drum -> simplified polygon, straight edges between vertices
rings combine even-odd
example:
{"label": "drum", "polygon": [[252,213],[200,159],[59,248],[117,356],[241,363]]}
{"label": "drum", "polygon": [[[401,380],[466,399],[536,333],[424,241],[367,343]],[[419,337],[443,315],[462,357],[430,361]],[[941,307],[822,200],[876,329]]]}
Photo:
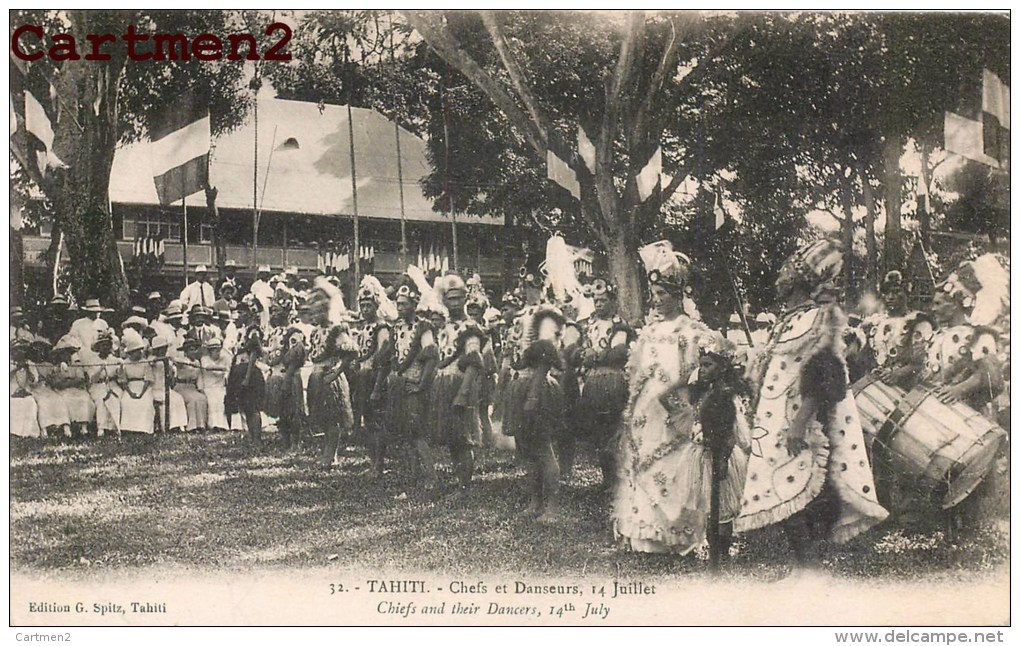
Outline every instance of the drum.
{"label": "drum", "polygon": [[876,371],[853,384],[853,391],[864,431],[870,441],[878,444],[898,459],[908,472],[948,486],[942,502],[943,509],[948,509],[960,503],[983,481],[993,464],[998,447],[1006,436],[1005,431],[970,407],[938,390],[921,385],[908,392],[884,382],[882,373]]}

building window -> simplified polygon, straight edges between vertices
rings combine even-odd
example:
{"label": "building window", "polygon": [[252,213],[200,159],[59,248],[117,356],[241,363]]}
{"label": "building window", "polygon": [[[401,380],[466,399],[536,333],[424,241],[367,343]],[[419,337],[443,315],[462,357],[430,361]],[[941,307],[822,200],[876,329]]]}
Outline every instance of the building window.
{"label": "building window", "polygon": [[200,243],[205,244],[212,244],[213,240],[213,226],[208,224],[200,224]]}
{"label": "building window", "polygon": [[124,217],[122,228],[123,232],[123,239],[128,240],[147,237],[175,241],[181,241],[181,227],[180,223],[161,218],[158,214],[146,214],[132,218]]}

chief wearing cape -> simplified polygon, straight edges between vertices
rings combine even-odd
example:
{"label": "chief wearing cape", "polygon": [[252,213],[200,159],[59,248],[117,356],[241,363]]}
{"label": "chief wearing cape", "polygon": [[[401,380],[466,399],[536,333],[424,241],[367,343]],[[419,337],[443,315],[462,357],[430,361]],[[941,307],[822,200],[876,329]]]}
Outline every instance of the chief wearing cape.
{"label": "chief wearing cape", "polygon": [[844,543],[885,519],[889,513],[879,504],[855,402],[848,386],[843,339],[847,318],[832,299],[843,258],[837,243],[823,239],[810,244],[786,261],[777,280],[777,293],[788,307],[767,345],[752,365],[749,374],[755,394],[751,450],[741,512],[733,528],[739,532],[783,522],[796,557],[803,559],[813,532],[822,529],[833,542]]}

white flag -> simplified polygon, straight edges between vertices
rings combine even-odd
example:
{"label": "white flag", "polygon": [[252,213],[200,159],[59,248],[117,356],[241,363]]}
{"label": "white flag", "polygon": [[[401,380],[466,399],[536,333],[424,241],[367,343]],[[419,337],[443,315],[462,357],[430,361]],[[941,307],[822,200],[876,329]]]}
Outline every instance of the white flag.
{"label": "white flag", "polygon": [[588,170],[593,174],[595,173],[596,159],[596,149],[584,130],[579,123],[578,128],[578,152]]}
{"label": "white flag", "polygon": [[951,112],[945,112],[944,137],[946,150],[952,153],[958,154],[972,160],[994,167],[998,167],[998,162],[984,152],[984,146],[983,125],[981,121],[971,120]]}
{"label": "white flag", "polygon": [[640,201],[648,199],[652,194],[655,188],[661,182],[662,166],[662,150],[660,145],[653,154],[648,162],[638,175],[636,179],[639,196]]}
{"label": "white flag", "polygon": [[997,75],[987,69],[983,70],[982,105],[983,112],[989,113],[998,119],[1000,125],[1008,131],[1010,127],[1010,90],[1009,86],[1004,85]]}
{"label": "white flag", "polygon": [[66,164],[58,158],[52,149],[54,138],[51,122],[43,107],[31,92],[25,91],[25,129],[33,135],[42,143],[44,150],[38,153],[38,166],[41,173],[45,174],[47,167],[53,167],[66,168]]}
{"label": "white flag", "polygon": [[553,151],[547,150],[547,172],[548,178],[569,191],[571,195],[577,199],[580,199],[580,187],[575,172],[561,159],[553,152]]}

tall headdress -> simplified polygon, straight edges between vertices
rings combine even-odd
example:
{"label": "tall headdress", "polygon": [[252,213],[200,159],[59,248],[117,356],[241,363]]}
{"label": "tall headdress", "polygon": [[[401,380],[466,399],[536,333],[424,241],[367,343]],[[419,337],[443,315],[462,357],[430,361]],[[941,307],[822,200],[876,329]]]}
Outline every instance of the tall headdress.
{"label": "tall headdress", "polygon": [[590,298],[585,295],[584,290],[577,277],[574,263],[575,256],[561,236],[553,236],[548,241],[546,247],[546,259],[542,266],[557,303],[575,310],[578,318],[584,318],[590,315],[594,310],[594,306]]}
{"label": "tall headdress", "polygon": [[397,316],[396,306],[387,295],[385,290],[379,280],[373,275],[367,274],[362,278],[358,296],[359,302],[366,298],[373,300],[377,304],[379,316],[386,320],[391,322],[396,320]]}
{"label": "tall headdress", "polygon": [[350,317],[345,306],[343,296],[341,290],[334,284],[321,275],[314,279],[314,289],[328,298],[328,318],[330,323],[335,325],[345,321]]}
{"label": "tall headdress", "polygon": [[645,267],[649,283],[653,285],[661,285],[674,292],[681,293],[684,287],[688,283],[690,276],[691,261],[685,254],[674,251],[672,243],[668,240],[661,240],[645,246],[639,249],[639,255]]}
{"label": "tall headdress", "polygon": [[409,265],[406,273],[416,287],[419,296],[416,311],[422,313],[429,313],[436,312],[447,318],[449,314],[446,308],[442,303],[438,294],[429,283],[425,275],[421,269],[414,265]]}
{"label": "tall headdress", "polygon": [[811,297],[816,300],[833,296],[837,291],[837,282],[843,267],[843,253],[841,241],[830,238],[820,238],[804,246],[794,253],[787,262],[792,265],[797,273],[811,288]]}
{"label": "tall headdress", "polygon": [[479,307],[484,311],[489,309],[490,305],[488,297],[485,292],[481,277],[476,273],[466,281],[467,293],[466,305],[475,305]]}
{"label": "tall headdress", "polygon": [[973,260],[965,262],[954,272],[941,283],[940,288],[951,295],[968,310],[968,319],[973,325],[993,326],[1011,306],[1009,293],[1010,281],[1009,273],[998,257],[993,254],[984,254]]}

